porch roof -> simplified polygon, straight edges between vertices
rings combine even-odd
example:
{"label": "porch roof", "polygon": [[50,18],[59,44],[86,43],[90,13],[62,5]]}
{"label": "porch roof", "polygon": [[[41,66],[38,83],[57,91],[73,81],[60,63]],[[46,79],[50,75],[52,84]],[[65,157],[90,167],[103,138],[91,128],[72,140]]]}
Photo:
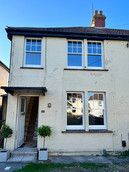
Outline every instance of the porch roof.
{"label": "porch roof", "polygon": [[3,88],[5,92],[10,94],[13,95],[15,94],[13,93],[20,93],[18,92],[23,93],[42,93],[44,96],[47,91],[47,88],[45,87],[3,87],[5,86],[1,87],[2,90]]}

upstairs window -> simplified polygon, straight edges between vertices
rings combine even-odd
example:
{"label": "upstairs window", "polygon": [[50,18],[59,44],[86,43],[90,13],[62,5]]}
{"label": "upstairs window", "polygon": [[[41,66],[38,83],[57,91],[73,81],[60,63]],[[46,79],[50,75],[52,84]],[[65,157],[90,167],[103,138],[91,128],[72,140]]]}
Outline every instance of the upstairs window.
{"label": "upstairs window", "polygon": [[102,56],[102,47],[101,42],[88,42],[88,50],[87,61],[88,65],[87,63],[88,68],[102,68],[103,67]]}
{"label": "upstairs window", "polygon": [[37,39],[26,39],[26,49],[25,62],[25,66],[32,66],[36,67],[41,66],[41,40]]}
{"label": "upstairs window", "polygon": [[82,42],[80,41],[68,41],[68,64],[67,62],[68,67],[76,67],[74,68],[78,67],[82,67]]}
{"label": "upstairs window", "polygon": [[68,54],[67,59],[68,57],[67,63],[67,67],[70,68],[76,68],[74,69],[80,68],[99,69],[103,69],[104,65],[103,64],[103,45],[101,41],[87,41],[89,42],[76,40],[69,40],[68,43]]}

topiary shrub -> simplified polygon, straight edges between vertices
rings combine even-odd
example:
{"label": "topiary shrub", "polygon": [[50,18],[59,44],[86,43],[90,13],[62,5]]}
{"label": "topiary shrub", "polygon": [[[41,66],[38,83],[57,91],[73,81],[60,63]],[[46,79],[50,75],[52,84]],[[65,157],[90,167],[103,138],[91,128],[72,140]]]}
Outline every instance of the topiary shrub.
{"label": "topiary shrub", "polygon": [[5,123],[5,121],[0,121],[0,149],[2,149],[4,140],[1,135],[1,129],[2,127]]}
{"label": "topiary shrub", "polygon": [[43,144],[43,149],[45,149],[45,139],[46,137],[50,137],[52,133],[51,127],[43,125],[41,126],[37,129],[37,131],[38,135],[44,139]]}
{"label": "topiary shrub", "polygon": [[0,133],[1,134],[1,138],[5,139],[5,149],[6,147],[7,139],[11,137],[13,133],[13,131],[9,126],[4,123],[1,128]]}

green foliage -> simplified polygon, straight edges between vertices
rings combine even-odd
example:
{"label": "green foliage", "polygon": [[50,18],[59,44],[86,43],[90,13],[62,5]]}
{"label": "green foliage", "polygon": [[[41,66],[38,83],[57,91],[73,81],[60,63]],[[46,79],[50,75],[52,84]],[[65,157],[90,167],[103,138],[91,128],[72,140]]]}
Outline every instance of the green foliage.
{"label": "green foliage", "polygon": [[95,172],[96,172],[96,171],[101,169],[103,171],[108,171],[110,170],[108,166],[109,165],[103,164],[87,163],[73,163],[69,164],[61,163],[63,164],[59,163],[40,163],[36,164],[32,163],[24,167],[20,170],[16,171],[19,172],[45,172],[60,171],[74,171],[72,170],[78,171],[76,170],[81,171],[85,169],[90,169],[87,171],[91,170]]}
{"label": "green foliage", "polygon": [[3,124],[0,130],[0,140],[1,142],[4,138],[5,140],[5,149],[6,147],[7,139],[11,137],[13,133],[13,131],[9,126],[4,123]]}
{"label": "green foliage", "polygon": [[0,131],[1,135],[2,138],[6,139],[11,137],[13,133],[12,129],[7,125],[5,124],[3,124]]}
{"label": "green foliage", "polygon": [[108,167],[107,164],[101,164],[97,163],[99,164],[91,163],[81,163],[80,166],[86,169],[93,169],[104,168]]}
{"label": "green foliage", "polygon": [[2,147],[3,146],[3,142],[4,138],[3,138],[1,133],[2,131],[2,127],[5,123],[6,122],[2,121],[0,123],[0,146]]}
{"label": "green foliage", "polygon": [[51,136],[52,130],[51,132],[51,127],[42,125],[42,126],[37,129],[37,132],[40,137],[46,137],[49,136],[47,137]]}
{"label": "green foliage", "polygon": [[123,158],[129,157],[129,150],[125,150],[127,151],[120,152],[118,155],[118,157]]}
{"label": "green foliage", "polygon": [[103,149],[103,154],[101,154],[105,157],[107,157],[111,155],[105,150],[107,149]]}
{"label": "green foliage", "polygon": [[4,121],[0,121],[0,131],[2,126],[5,122]]}
{"label": "green foliage", "polygon": [[52,133],[51,127],[42,125],[43,126],[40,126],[37,130],[37,132],[39,136],[44,138],[43,147],[44,149],[45,147],[45,137],[50,137]]}

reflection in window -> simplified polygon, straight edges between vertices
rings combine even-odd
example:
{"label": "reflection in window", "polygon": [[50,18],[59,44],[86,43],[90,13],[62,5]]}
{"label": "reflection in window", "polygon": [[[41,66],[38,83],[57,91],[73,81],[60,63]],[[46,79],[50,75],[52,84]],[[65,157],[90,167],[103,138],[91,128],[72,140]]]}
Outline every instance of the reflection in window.
{"label": "reflection in window", "polygon": [[78,126],[83,125],[83,108],[82,93],[67,93],[67,125],[70,126]]}
{"label": "reflection in window", "polygon": [[105,112],[104,106],[105,102],[104,101],[104,93],[88,92],[88,105],[89,121],[89,125],[91,126],[96,125],[96,126],[100,125],[104,125],[104,110]]}
{"label": "reflection in window", "polygon": [[82,42],[76,41],[68,41],[68,64],[67,65],[71,67],[81,67],[82,65]]}
{"label": "reflection in window", "polygon": [[97,68],[102,67],[102,46],[100,42],[88,42],[88,67],[99,67]]}

